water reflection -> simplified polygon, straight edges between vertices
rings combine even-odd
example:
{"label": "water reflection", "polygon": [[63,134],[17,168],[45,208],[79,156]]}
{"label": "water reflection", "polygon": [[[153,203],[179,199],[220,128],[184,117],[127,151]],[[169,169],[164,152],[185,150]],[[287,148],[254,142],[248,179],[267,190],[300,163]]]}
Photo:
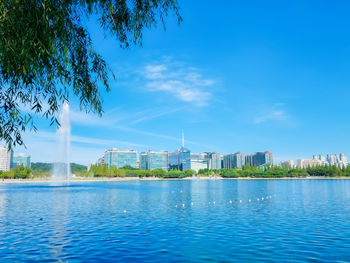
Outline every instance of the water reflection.
{"label": "water reflection", "polygon": [[350,181],[346,180],[175,180],[173,181],[143,181],[104,183],[73,183],[64,187],[53,187],[49,185],[4,185],[0,189],[0,260],[5,261],[47,260],[68,261],[82,260],[87,261],[156,261],[160,262],[175,261],[264,261],[268,259],[275,261],[288,260],[291,254],[296,261],[320,260],[339,261],[350,256],[350,225],[348,224],[350,212]]}

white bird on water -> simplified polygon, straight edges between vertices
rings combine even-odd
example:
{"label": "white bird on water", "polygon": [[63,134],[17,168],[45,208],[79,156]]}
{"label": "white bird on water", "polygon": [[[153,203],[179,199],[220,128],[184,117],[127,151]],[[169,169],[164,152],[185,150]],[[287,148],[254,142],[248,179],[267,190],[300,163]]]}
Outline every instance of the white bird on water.
{"label": "white bird on water", "polygon": [[126,210],[122,211],[125,213],[128,211]]}
{"label": "white bird on water", "polygon": [[250,202],[251,202],[251,199],[247,200]]}
{"label": "white bird on water", "polygon": [[230,200],[229,203],[232,203],[232,200]]}
{"label": "white bird on water", "polygon": [[242,200],[240,200],[240,203],[242,203]]}

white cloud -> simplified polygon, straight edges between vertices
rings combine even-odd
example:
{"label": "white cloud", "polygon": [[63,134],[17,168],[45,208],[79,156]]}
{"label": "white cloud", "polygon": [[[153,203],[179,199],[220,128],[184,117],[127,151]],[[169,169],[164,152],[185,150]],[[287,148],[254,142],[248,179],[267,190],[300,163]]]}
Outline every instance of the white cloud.
{"label": "white cloud", "polygon": [[254,119],[254,123],[259,124],[268,121],[272,120],[273,121],[284,121],[288,119],[288,116],[285,110],[281,109],[276,109],[265,112],[265,113],[260,115]]}
{"label": "white cloud", "polygon": [[147,115],[142,116],[139,118],[132,121],[131,124],[135,124],[148,120],[153,119],[166,115],[174,113],[182,110],[186,108],[187,107],[178,107],[180,108],[176,108],[168,110],[158,110],[154,112],[146,114]]}
{"label": "white cloud", "polygon": [[[74,143],[91,144],[99,146],[109,146],[107,147],[119,146],[121,145],[125,147],[125,146],[132,147],[150,147],[147,145],[137,144],[130,142],[126,141],[114,140],[108,140],[96,138],[71,135],[70,138],[71,142]],[[51,141],[55,142],[57,139],[57,134],[53,132],[49,132],[42,131],[32,134],[30,134],[30,137],[36,139],[34,140],[47,141]],[[27,140],[29,139],[28,137]]]}
{"label": "white cloud", "polygon": [[197,106],[205,106],[212,97],[212,93],[207,90],[208,87],[213,85],[214,81],[206,78],[198,72],[198,69],[191,67],[182,67],[172,64],[155,64],[153,65],[147,65],[144,69],[143,74],[146,80],[146,89],[152,92],[159,91],[167,93],[184,102],[190,102]]}

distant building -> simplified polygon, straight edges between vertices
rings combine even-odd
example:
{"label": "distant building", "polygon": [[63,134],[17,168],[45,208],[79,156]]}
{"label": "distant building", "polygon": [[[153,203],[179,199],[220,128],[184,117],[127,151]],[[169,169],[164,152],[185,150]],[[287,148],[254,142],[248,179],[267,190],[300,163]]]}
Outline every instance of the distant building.
{"label": "distant building", "polygon": [[168,152],[166,151],[159,151],[149,150],[147,154],[147,169],[150,170],[159,169],[159,168],[164,170],[167,171],[168,169]]}
{"label": "distant building", "polygon": [[348,164],[347,156],[343,153],[340,153],[339,156],[340,161],[342,165],[346,167]]}
{"label": "distant building", "polygon": [[219,153],[215,152],[209,152],[211,153],[207,153],[208,163],[208,168],[211,169],[221,169],[222,167],[221,165],[222,157]]}
{"label": "distant building", "polygon": [[100,165],[104,165],[105,163],[104,158],[102,157],[98,159],[97,164]]}
{"label": "distant building", "polygon": [[294,166],[294,161],[292,160],[288,160],[286,161],[282,161],[280,162],[280,166],[284,168],[293,168]]}
{"label": "distant building", "polygon": [[12,162],[12,167],[18,166],[29,167],[30,169],[31,165],[30,156],[28,155],[23,154],[19,154],[14,156],[13,155]]}
{"label": "distant building", "polygon": [[208,162],[207,160],[195,159],[191,159],[191,169],[197,172],[201,169],[205,169],[208,168]]}
{"label": "distant building", "polygon": [[347,156],[345,154],[341,153],[339,154],[327,154],[327,160],[328,164],[333,166],[334,165],[340,167],[346,167],[348,164],[347,160]]}
{"label": "distant building", "polygon": [[12,161],[12,159],[13,153],[11,149],[9,152],[8,148],[4,147],[5,146],[0,146],[0,171],[9,171],[11,167]]}
{"label": "distant building", "polygon": [[184,134],[182,131],[182,147],[178,150],[169,154],[169,159],[168,157],[169,164],[169,168],[170,170],[173,169],[181,170],[182,171],[191,169],[191,151],[188,149],[184,147]]}
{"label": "distant building", "polygon": [[313,155],[313,159],[319,160],[323,163],[326,163],[326,157],[324,155],[318,154],[320,155]]}
{"label": "distant building", "polygon": [[233,158],[234,154],[227,154],[223,156],[223,168],[228,169],[234,168],[233,165]]}
{"label": "distant building", "polygon": [[182,171],[191,169],[191,153],[189,149],[182,147],[181,149],[175,152],[171,153],[169,153],[169,169],[177,169]]}
{"label": "distant building", "polygon": [[253,156],[253,160],[254,166],[258,166],[270,164],[271,166],[273,163],[273,156],[271,152],[265,151],[267,152],[256,152]]}
{"label": "distant building", "polygon": [[297,162],[297,167],[300,168],[305,168],[318,166],[322,165],[322,162],[318,159],[298,159]]}
{"label": "distant building", "polygon": [[140,169],[143,170],[148,170],[148,154],[145,152],[141,152],[140,155],[140,159],[139,161],[140,165]]}
{"label": "distant building", "polygon": [[228,169],[233,168],[242,168],[245,164],[245,156],[243,153],[239,152],[232,154],[224,155],[224,167],[222,167]]}
{"label": "distant building", "polygon": [[253,160],[254,154],[248,154],[250,155],[246,155],[245,158],[245,165],[252,166],[254,166],[254,162]]}
{"label": "distant building", "polygon": [[222,157],[219,153],[215,152],[205,152],[203,153],[191,153],[191,169],[192,169],[198,172],[201,169],[221,169],[221,165]]}
{"label": "distant building", "polygon": [[328,165],[341,167],[345,167],[348,165],[347,156],[343,153],[339,153],[341,154],[327,154],[327,158],[323,155],[313,155],[313,159],[315,160],[319,160],[320,161],[320,165]]}
{"label": "distant building", "polygon": [[106,150],[104,156],[104,163],[109,167],[116,166],[117,168],[121,168],[126,166],[130,166],[134,168],[137,168],[137,154],[136,150],[121,150],[117,149],[113,148],[115,149]]}

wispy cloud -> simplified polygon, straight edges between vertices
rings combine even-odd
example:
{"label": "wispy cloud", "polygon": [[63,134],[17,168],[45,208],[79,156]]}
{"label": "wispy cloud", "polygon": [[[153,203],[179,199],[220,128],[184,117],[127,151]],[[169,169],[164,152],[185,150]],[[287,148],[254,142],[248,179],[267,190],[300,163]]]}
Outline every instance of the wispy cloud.
{"label": "wispy cloud", "polygon": [[185,109],[187,107],[178,107],[180,108],[176,108],[168,110],[162,110],[160,109],[152,113],[150,113],[132,121],[131,124],[136,124],[144,121],[153,119],[158,118],[162,116],[163,116],[174,113]]}
{"label": "wispy cloud", "polygon": [[[91,116],[83,112],[71,111],[71,122],[82,125],[95,127],[97,126],[107,128],[113,130],[118,130],[131,133],[149,136],[172,141],[181,141],[181,137],[175,137],[134,128],[129,126],[151,119],[153,119],[170,114],[178,111],[185,110],[187,106],[167,110],[157,109],[148,109],[122,115],[122,117],[116,112],[118,110],[112,110],[114,114],[109,114],[112,112],[107,112],[103,117]],[[111,140],[102,140],[84,137],[72,136],[72,142],[83,142],[93,144],[104,145],[108,146],[121,144],[130,146],[151,148],[151,146],[135,144],[130,142]],[[186,140],[186,143],[203,147],[209,150],[213,148],[207,145],[201,144],[191,140]],[[42,136],[54,136],[54,134],[47,135],[46,133],[38,133]]]}
{"label": "wispy cloud", "polygon": [[206,106],[213,95],[208,89],[211,86],[215,83],[212,79],[205,78],[202,74],[200,74],[198,69],[193,67],[180,66],[177,64],[170,64],[172,63],[165,64],[159,63],[157,64],[152,64],[145,66],[143,73],[146,83],[147,90],[153,92],[160,91],[169,94],[182,101],[186,102],[190,102],[197,106]]}
{"label": "wispy cloud", "polygon": [[92,113],[88,114],[82,111],[78,111],[71,109],[70,114],[71,122],[79,125],[90,126],[112,127],[117,124],[119,125],[126,124],[130,125],[154,119],[177,112],[188,108],[184,106],[183,107],[171,108],[160,108],[144,109],[136,111],[130,111],[132,110],[124,111],[122,110],[122,106],[105,112],[100,118],[98,115]]}
{"label": "wispy cloud", "polygon": [[275,103],[273,104],[265,104],[257,106],[255,109],[258,109],[258,112],[253,119],[253,123],[256,124],[261,124],[270,121],[278,122],[282,122],[290,124],[293,122],[291,117],[289,113],[288,113],[286,109],[286,105],[283,103]]}
{"label": "wispy cloud", "polygon": [[272,110],[260,115],[254,119],[254,123],[259,124],[270,120],[275,121],[284,121],[288,119],[288,115],[287,115],[285,110],[281,109],[277,110]]}
{"label": "wispy cloud", "polygon": [[[93,145],[102,146],[110,146],[108,147],[117,146],[139,147],[149,147],[148,145],[136,144],[131,142],[118,140],[108,140],[90,137],[85,137],[81,136],[71,135],[70,139],[72,143],[93,144]],[[35,133],[30,135],[30,137],[43,141],[51,141],[55,142],[57,140],[57,136],[55,132],[40,131],[40,132]]]}

